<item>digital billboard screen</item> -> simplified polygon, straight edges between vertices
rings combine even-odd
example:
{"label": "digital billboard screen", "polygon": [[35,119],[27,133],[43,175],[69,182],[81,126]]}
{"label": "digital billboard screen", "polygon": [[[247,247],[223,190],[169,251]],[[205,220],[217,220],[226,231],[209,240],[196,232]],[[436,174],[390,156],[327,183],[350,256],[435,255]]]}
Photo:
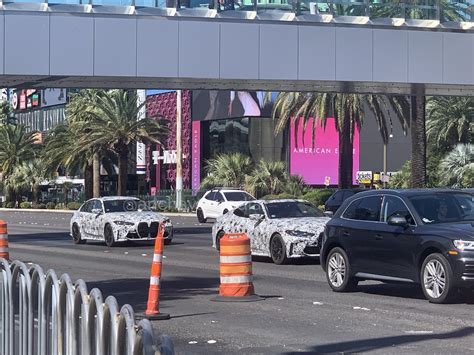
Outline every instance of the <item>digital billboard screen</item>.
{"label": "digital billboard screen", "polygon": [[204,90],[193,90],[192,109],[193,120],[207,121],[221,119],[249,117],[271,117],[272,102],[266,102],[265,97],[265,92],[259,91],[254,91]]}
{"label": "digital billboard screen", "polygon": [[[290,173],[293,175],[301,175],[306,184],[315,185],[323,185],[328,180],[330,185],[338,185],[338,179],[339,138],[335,126],[333,117],[328,119],[325,129],[318,124],[315,133],[315,140],[313,146],[312,135],[312,119],[308,122],[306,130],[303,129],[303,122],[299,123],[297,137],[295,137],[295,125],[290,125]],[[356,128],[354,135],[353,142],[353,181],[356,185],[356,173],[359,169],[359,132]]]}

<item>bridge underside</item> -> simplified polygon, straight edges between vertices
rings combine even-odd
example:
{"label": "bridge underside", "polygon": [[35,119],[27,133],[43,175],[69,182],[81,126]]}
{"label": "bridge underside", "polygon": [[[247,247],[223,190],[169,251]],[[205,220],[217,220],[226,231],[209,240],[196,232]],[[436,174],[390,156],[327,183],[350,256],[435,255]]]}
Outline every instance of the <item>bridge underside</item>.
{"label": "bridge underside", "polygon": [[5,75],[0,77],[0,87],[29,88],[36,88],[40,89],[53,87],[60,88],[92,88],[115,89],[180,89],[233,90],[292,91],[335,92],[374,94],[413,95],[420,93],[430,96],[474,96],[474,85],[418,84],[361,82],[294,80],[238,80],[179,78],[114,77],[106,76],[102,77],[72,76],[35,76]]}
{"label": "bridge underside", "polygon": [[331,81],[276,80],[199,79],[193,78],[164,78],[130,77],[92,76],[38,76],[4,75],[0,77],[0,87],[23,88],[99,88],[110,89],[114,88],[121,89],[188,89],[251,90],[274,91],[331,92],[415,95],[420,92],[430,96],[474,96],[474,85],[421,84],[358,82]]}

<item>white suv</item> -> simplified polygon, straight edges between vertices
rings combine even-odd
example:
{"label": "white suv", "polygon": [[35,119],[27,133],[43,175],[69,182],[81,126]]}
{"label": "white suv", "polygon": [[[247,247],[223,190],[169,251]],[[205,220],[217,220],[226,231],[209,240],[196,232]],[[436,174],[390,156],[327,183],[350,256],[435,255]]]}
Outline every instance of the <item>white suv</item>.
{"label": "white suv", "polygon": [[241,204],[247,201],[255,200],[255,198],[246,192],[241,190],[223,189],[215,189],[207,192],[204,195],[199,201],[197,207],[197,218],[200,223],[205,223],[208,218],[216,218],[239,206]]}

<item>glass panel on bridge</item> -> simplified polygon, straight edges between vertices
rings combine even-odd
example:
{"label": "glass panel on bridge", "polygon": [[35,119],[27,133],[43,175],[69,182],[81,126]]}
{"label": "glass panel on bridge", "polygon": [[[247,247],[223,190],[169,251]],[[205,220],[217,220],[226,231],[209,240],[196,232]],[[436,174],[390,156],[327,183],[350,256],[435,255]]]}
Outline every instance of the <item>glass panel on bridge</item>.
{"label": "glass panel on bridge", "polygon": [[405,8],[403,0],[369,0],[369,5],[368,11],[370,18],[376,19],[377,18],[405,18]]}
{"label": "glass panel on bridge", "polygon": [[175,8],[176,4],[175,0],[135,0],[135,6],[138,7],[146,7],[165,8]]}
{"label": "glass panel on bridge", "polygon": [[357,1],[349,0],[333,0],[333,16],[367,16],[367,4],[362,0]]}
{"label": "glass panel on bridge", "polygon": [[332,5],[330,1],[320,0],[301,0],[300,5],[300,9],[301,13],[305,14],[318,15],[323,15],[332,14]]}

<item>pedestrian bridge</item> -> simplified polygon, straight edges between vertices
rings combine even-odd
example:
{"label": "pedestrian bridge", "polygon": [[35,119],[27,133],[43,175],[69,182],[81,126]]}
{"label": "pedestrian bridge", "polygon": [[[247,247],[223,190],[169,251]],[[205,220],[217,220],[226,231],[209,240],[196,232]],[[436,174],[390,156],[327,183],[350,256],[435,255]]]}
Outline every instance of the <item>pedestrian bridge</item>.
{"label": "pedestrian bridge", "polygon": [[[0,19],[0,87],[40,88],[45,87],[158,88],[326,91],[410,93],[423,88],[427,94],[472,95],[474,91],[474,27],[471,4],[464,1],[462,22],[450,22],[435,0],[426,0],[423,6],[410,5],[411,1],[396,5],[367,0],[358,2],[342,0],[331,1],[237,0],[198,1],[194,0],[99,0],[85,4],[78,0],[53,0],[49,3],[3,2]],[[376,6],[388,6],[390,17],[375,17],[386,14]]]}

